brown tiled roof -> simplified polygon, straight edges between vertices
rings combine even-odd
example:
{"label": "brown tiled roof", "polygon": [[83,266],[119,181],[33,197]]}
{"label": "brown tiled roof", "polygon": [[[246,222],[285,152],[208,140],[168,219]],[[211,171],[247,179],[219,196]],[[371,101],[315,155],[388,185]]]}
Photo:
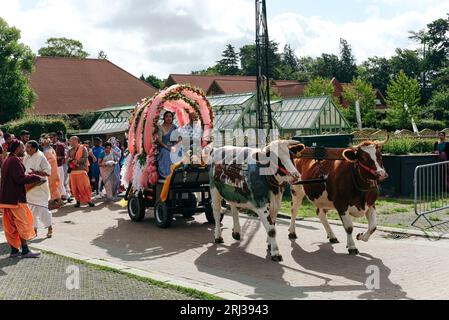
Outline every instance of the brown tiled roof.
{"label": "brown tiled roof", "polygon": [[207,93],[208,95],[227,94],[225,95],[234,94],[256,92],[257,88],[256,79],[248,80],[240,80],[228,79],[226,80],[215,80]]}
{"label": "brown tiled roof", "polygon": [[220,75],[216,76],[193,75],[177,74],[173,74],[169,76],[166,82],[166,86],[170,86],[176,84],[189,84],[194,87],[201,88],[206,94],[210,88],[214,81],[218,80],[237,81],[247,80],[251,81],[255,81],[256,77],[250,76],[224,76]]}
{"label": "brown tiled roof", "polygon": [[135,104],[145,97],[154,95],[157,91],[154,87],[139,79],[107,60],[91,59],[80,59],[45,57],[38,57],[35,62],[35,71],[31,77],[31,85],[39,97],[34,105],[33,113],[44,115],[63,114],[79,114],[86,111],[94,111],[113,106]]}
{"label": "brown tiled roof", "polygon": [[307,84],[308,83],[302,83],[294,82],[291,84],[282,84],[278,81],[276,81],[276,85],[274,86],[273,87],[273,91],[278,95],[283,98],[294,98],[303,97]]}

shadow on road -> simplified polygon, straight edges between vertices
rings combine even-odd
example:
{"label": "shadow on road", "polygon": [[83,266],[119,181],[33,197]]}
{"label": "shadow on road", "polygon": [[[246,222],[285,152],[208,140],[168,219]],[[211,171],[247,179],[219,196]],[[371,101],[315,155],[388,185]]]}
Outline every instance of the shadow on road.
{"label": "shadow on road", "polygon": [[[408,299],[406,294],[399,285],[392,283],[389,278],[391,271],[380,259],[364,253],[357,256],[351,256],[346,253],[335,253],[333,246],[329,243],[324,243],[319,245],[319,249],[314,252],[308,252],[302,249],[296,242],[292,242],[292,256],[295,262],[304,269],[335,277],[342,277],[349,280],[361,283],[359,290],[363,290],[367,292],[362,294],[357,298],[362,299],[378,299],[382,300],[399,299]],[[380,282],[380,290],[368,290],[365,285],[368,277],[372,274],[367,271],[370,266],[375,266],[379,269]],[[343,291],[347,291],[344,287],[336,286],[327,286],[325,291],[330,292]]]}

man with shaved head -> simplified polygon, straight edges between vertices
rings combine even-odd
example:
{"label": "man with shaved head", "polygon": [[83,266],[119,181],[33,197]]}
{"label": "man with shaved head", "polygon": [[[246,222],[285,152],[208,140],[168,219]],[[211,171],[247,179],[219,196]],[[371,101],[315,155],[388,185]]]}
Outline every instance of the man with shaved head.
{"label": "man with shaved head", "polygon": [[92,191],[88,175],[89,162],[88,159],[88,151],[86,147],[80,143],[80,139],[76,136],[72,136],[69,141],[71,148],[69,151],[68,159],[68,163],[70,172],[70,187],[72,195],[74,196],[77,202],[75,206],[77,208],[81,207],[81,204],[87,204],[91,207],[95,206],[92,200]]}

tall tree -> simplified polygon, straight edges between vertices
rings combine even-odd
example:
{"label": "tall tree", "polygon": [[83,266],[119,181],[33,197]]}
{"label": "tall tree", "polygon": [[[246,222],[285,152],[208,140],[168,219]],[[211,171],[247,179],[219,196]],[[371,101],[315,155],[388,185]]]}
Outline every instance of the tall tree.
{"label": "tall tree", "polygon": [[[242,74],[248,76],[256,76],[258,72],[257,68],[256,53],[256,45],[244,45],[240,50],[240,58],[241,62]],[[280,75],[281,56],[278,51],[278,42],[270,41],[268,48],[269,73],[269,77],[277,79]],[[263,66],[266,61],[262,61]]]}
{"label": "tall tree", "polygon": [[348,109],[343,109],[343,112],[346,118],[352,125],[356,126],[357,122],[356,111],[356,102],[359,101],[361,110],[362,122],[365,127],[376,127],[376,112],[375,108],[376,104],[375,102],[376,96],[375,91],[371,84],[368,83],[359,78],[355,78],[351,84],[344,86],[343,96],[346,101],[348,101],[349,105]]}
{"label": "tall tree", "polygon": [[88,57],[89,53],[85,52],[83,49],[83,45],[80,41],[72,39],[62,38],[51,38],[46,41],[47,46],[40,49],[37,53],[41,56],[58,57],[64,57],[84,59]]}
{"label": "tall tree", "polygon": [[422,70],[423,62],[422,58],[417,50],[403,49],[398,48],[395,55],[390,59],[391,66],[392,68],[393,74],[398,75],[401,70],[409,77],[417,79],[420,79]]}
{"label": "tall tree", "polygon": [[391,82],[387,90],[387,101],[390,107],[390,108],[387,112],[387,123],[392,126],[396,127],[396,129],[400,129],[409,128],[411,125],[411,118],[418,122],[421,114],[420,101],[420,87],[418,81],[415,79],[407,76],[404,71],[400,71],[400,72],[396,79]]}
{"label": "tall tree", "polygon": [[320,77],[333,79],[331,78],[337,77],[338,74],[340,69],[340,62],[338,56],[337,56],[333,54],[324,54],[324,53],[319,57],[317,58],[315,63],[313,67],[314,71],[313,70],[314,76]]}
{"label": "tall tree", "polygon": [[352,52],[352,49],[348,42],[344,39],[340,39],[340,50],[339,65],[336,76],[339,81],[343,83],[350,83],[357,74],[357,67],[355,58]]}
{"label": "tall tree", "polygon": [[165,81],[153,75],[150,75],[146,77],[142,74],[140,78],[142,80],[152,85],[154,88],[159,89],[163,89],[165,85]]}
{"label": "tall tree", "polygon": [[27,109],[31,108],[36,97],[29,83],[29,76],[33,70],[34,59],[34,55],[29,47],[19,42],[21,36],[19,30],[8,25],[4,19],[0,18],[0,123],[4,123],[22,116]]}
{"label": "tall tree", "polygon": [[216,67],[218,71],[221,75],[236,75],[240,74],[239,63],[239,56],[234,47],[230,44],[228,44],[222,55],[222,59],[218,61]]}
{"label": "tall tree", "polygon": [[433,119],[444,121],[445,125],[449,127],[449,87],[442,87],[435,91],[430,101],[428,111],[431,112]]}
{"label": "tall tree", "polygon": [[318,77],[314,79],[306,86],[304,94],[307,97],[323,96],[328,95],[333,95],[334,93],[334,87],[331,82],[331,80],[320,77]]}
{"label": "tall tree", "polygon": [[383,57],[371,57],[366,61],[361,64],[358,69],[358,74],[361,79],[362,80],[370,84],[375,88],[379,90],[385,97],[388,84],[391,80],[392,74],[392,68],[389,60]]}

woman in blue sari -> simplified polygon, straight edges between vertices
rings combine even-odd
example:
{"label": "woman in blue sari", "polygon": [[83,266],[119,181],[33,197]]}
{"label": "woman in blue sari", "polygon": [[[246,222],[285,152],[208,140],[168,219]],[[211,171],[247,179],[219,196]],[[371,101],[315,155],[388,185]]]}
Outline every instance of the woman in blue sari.
{"label": "woman in blue sari", "polygon": [[164,122],[159,128],[158,138],[159,150],[159,154],[157,158],[159,175],[162,179],[166,179],[170,175],[171,171],[171,167],[173,163],[171,155],[172,149],[178,141],[175,134],[173,134],[178,128],[173,124],[174,120],[174,114],[167,111],[164,115]]}

